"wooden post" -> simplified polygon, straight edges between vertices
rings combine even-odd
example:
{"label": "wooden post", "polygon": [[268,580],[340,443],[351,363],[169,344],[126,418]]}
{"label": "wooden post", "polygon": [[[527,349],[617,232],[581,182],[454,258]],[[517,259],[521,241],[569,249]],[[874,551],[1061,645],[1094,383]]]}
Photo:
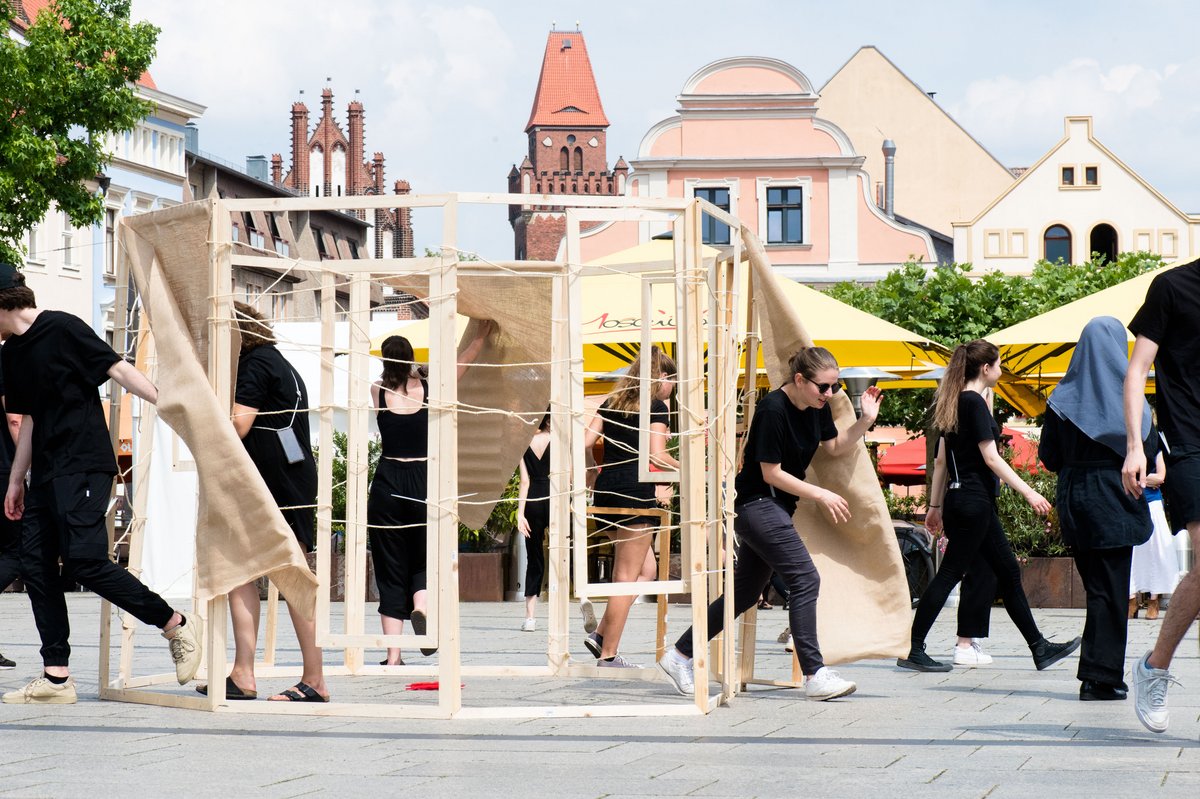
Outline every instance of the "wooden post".
{"label": "wooden post", "polygon": [[[746,335],[743,389],[743,440],[735,446],[736,460],[740,461],[755,409],[757,384],[757,362],[759,350],[758,321],[753,291],[754,277],[752,268],[748,268],[746,299]],[[753,679],[755,658],[757,605],[752,605],[742,616],[739,638],[742,647],[736,682],[739,690],[744,690],[748,680]]]}
{"label": "wooden post", "polygon": [[316,571],[318,583],[316,605],[316,639],[319,646],[326,647],[330,633],[330,600],[332,529],[334,440],[333,436],[335,395],[334,390],[335,323],[337,318],[336,275],[324,268],[320,273],[321,364],[320,393],[321,408],[318,447],[320,458],[318,462],[317,541]]}
{"label": "wooden post", "polygon": [[[562,674],[570,659],[568,645],[569,627],[571,531],[572,527],[571,496],[572,474],[574,474],[572,438],[576,423],[570,397],[571,386],[569,357],[571,344],[567,314],[569,303],[569,283],[567,275],[560,273],[552,278],[551,325],[551,453],[548,545],[549,589],[547,662],[555,674]],[[586,539],[586,530],[574,532]]]}
{"label": "wooden post", "polygon": [[[349,635],[362,635],[365,631],[365,603],[367,530],[368,454],[370,395],[365,388],[370,384],[369,367],[369,350],[370,284],[369,275],[359,273],[350,277],[349,343],[350,347],[348,414],[348,431],[346,495],[347,501],[345,568],[345,632]],[[353,673],[363,666],[363,650],[359,647],[349,647],[344,650],[345,664]]]}

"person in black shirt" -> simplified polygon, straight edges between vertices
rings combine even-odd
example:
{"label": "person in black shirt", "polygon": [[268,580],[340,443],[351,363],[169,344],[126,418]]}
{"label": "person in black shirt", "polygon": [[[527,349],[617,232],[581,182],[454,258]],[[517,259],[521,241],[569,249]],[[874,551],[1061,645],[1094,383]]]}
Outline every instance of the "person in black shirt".
{"label": "person in black shirt", "polygon": [[527,557],[527,566],[524,582],[525,607],[526,615],[521,631],[532,632],[536,630],[535,611],[538,597],[541,591],[545,570],[545,560],[543,549],[545,534],[549,524],[550,426],[550,414],[546,413],[519,465],[520,477],[519,482],[517,520],[519,530],[524,537]]}
{"label": "person in black shirt", "polygon": [[[1200,368],[1200,259],[1180,266],[1162,270],[1151,282],[1143,304],[1128,325],[1136,338],[1124,384],[1126,454],[1121,476],[1125,491],[1138,498],[1147,484],[1148,461],[1142,444],[1148,424],[1142,413],[1146,380],[1151,366],[1155,368],[1157,411],[1169,476],[1162,488],[1173,530],[1187,529],[1193,552],[1200,550]],[[1133,669],[1134,707],[1140,722],[1153,732],[1164,733],[1168,726],[1167,687],[1173,680],[1168,670],[1176,649],[1200,611],[1200,566],[1194,566],[1175,589],[1154,648],[1138,659]]]}
{"label": "person in black shirt", "polygon": [[[1072,553],[1086,592],[1086,617],[1078,673],[1081,700],[1125,700],[1128,691],[1123,676],[1128,623],[1127,600],[1133,547],[1148,540],[1153,530],[1148,503],[1125,493],[1119,477],[1125,454],[1125,433],[1121,389],[1128,363],[1126,330],[1122,322],[1108,315],[1091,320],[1082,331],[1066,373],[1049,398],[1039,448],[1039,457],[1047,469],[1058,473],[1056,504],[1064,541]],[[1150,406],[1143,400],[1144,449],[1150,463],[1157,459],[1157,436],[1150,421]],[[1162,475],[1156,473],[1152,482],[1160,485]]]}
{"label": "person in black shirt", "polygon": [[911,648],[908,656],[897,660],[898,667],[927,672],[951,671],[953,665],[933,660],[925,651],[925,639],[954,585],[959,582],[980,553],[996,577],[1006,611],[1029,645],[1037,670],[1043,670],[1077,649],[1081,639],[1056,644],[1046,640],[1037,627],[1021,584],[1020,569],[1009,545],[995,508],[1000,479],[1019,492],[1041,516],[1048,513],[1052,505],[1019,477],[1000,455],[997,447],[1000,431],[981,392],[994,387],[1001,374],[998,348],[983,339],[956,346],[937,392],[934,425],[944,434],[949,468],[937,468],[931,485],[927,526],[937,533],[939,511],[945,503],[942,519],[948,544],[941,565],[919,601],[911,630]]}
{"label": "person in black shirt", "polygon": [[[164,629],[180,685],[191,680],[200,666],[202,630],[197,616],[185,618],[139,580],[109,559],[106,517],[116,462],[96,387],[110,378],[146,402],[157,403],[157,390],[143,374],[121,358],[80,319],[67,313],[37,309],[33,292],[24,285],[24,276],[11,265],[0,264],[0,337],[5,340],[0,359],[6,379],[6,411],[24,416],[4,498],[7,518],[22,521],[21,567],[41,640],[44,674],[21,689],[3,695],[5,704],[75,703],[75,684],[69,675],[69,622],[63,588],[65,579],[76,581],[147,624]],[[28,492],[23,478],[32,464]]]}
{"label": "person in black shirt", "polygon": [[[790,359],[790,380],[786,385],[769,393],[757,406],[746,440],[742,468],[736,477],[735,528],[738,544],[734,576],[734,613],[738,616],[754,605],[774,570],[789,588],[789,622],[795,650],[805,677],[806,698],[821,701],[852,694],[857,686],[824,665],[817,638],[816,609],[820,577],[792,519],[798,500],[817,503],[835,525],[850,520],[849,503],[834,491],[804,481],[810,463],[819,448],[836,457],[855,449],[878,416],[883,394],[873,386],[861,398],[862,416],[842,432],[836,428],[828,402],[841,388],[838,364],[829,351],[819,347],[803,348]],[[694,694],[693,631],[690,627],[657,663],[682,695]],[[708,607],[708,634],[710,639],[723,630],[725,597],[720,597]]]}

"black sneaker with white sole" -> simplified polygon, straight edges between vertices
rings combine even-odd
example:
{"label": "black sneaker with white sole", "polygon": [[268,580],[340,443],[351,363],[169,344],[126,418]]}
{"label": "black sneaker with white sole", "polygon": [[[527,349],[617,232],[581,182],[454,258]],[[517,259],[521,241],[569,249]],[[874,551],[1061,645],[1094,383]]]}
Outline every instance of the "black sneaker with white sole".
{"label": "black sneaker with white sole", "polygon": [[15,662],[0,654],[0,670],[10,670],[15,668],[16,666]]}
{"label": "black sneaker with white sole", "polygon": [[925,651],[924,646],[919,649],[912,648],[907,658],[897,659],[896,666],[903,668],[923,672],[947,672],[952,671],[953,667],[950,663],[942,663],[931,658]]}

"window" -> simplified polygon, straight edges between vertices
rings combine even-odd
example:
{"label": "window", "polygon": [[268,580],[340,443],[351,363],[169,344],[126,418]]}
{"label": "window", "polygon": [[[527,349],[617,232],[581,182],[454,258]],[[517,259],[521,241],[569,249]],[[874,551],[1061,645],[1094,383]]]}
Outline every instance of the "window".
{"label": "window", "polygon": [[1061,260],[1066,263],[1071,263],[1071,235],[1068,229],[1061,225],[1053,225],[1047,229],[1044,235],[1044,259],[1052,263]]}
{"label": "window", "polygon": [[115,251],[116,243],[115,236],[116,214],[115,209],[106,209],[105,222],[104,256],[105,260],[104,267],[105,275],[111,277],[115,276]]}
{"label": "window", "polygon": [[235,242],[239,241],[239,225],[235,222],[231,224],[231,239]]}
{"label": "window", "polygon": [[249,243],[252,248],[260,250],[265,249],[265,238],[262,232],[258,230],[251,212],[243,212],[243,218],[248,236]]}
{"label": "window", "polygon": [[312,232],[315,240],[320,261],[329,258],[323,232],[319,227],[312,227]]}
{"label": "window", "polygon": [[74,257],[74,241],[75,229],[68,215],[65,212],[61,214],[62,220],[62,261],[64,268],[73,269],[77,269]]}
{"label": "window", "polygon": [[581,147],[576,147],[574,150],[574,171],[581,174],[583,170],[583,153]]}
{"label": "window", "polygon": [[42,254],[39,245],[39,233],[40,225],[36,224],[29,228],[27,241],[28,253],[27,261],[31,262],[40,263],[42,260]]}
{"label": "window", "polygon": [[[706,244],[730,244],[729,226],[704,213],[702,221],[702,241]],[[698,188],[694,189],[694,197],[708,201],[726,212],[730,211],[730,193],[728,188]]]}
{"label": "window", "polygon": [[767,244],[803,244],[803,190],[799,187],[767,188]]}
{"label": "window", "polygon": [[567,147],[562,147],[560,151],[559,168],[560,173],[569,171],[569,151]]}
{"label": "window", "polygon": [[347,239],[352,260],[353,259],[358,259],[361,257],[359,251],[358,244],[352,239]]}
{"label": "window", "polygon": [[1075,182],[1075,168],[1072,166],[1065,166],[1061,168],[1061,185],[1066,186],[1074,186]]}
{"label": "window", "polygon": [[1086,166],[1084,169],[1085,185],[1090,186],[1098,186],[1098,166]]}

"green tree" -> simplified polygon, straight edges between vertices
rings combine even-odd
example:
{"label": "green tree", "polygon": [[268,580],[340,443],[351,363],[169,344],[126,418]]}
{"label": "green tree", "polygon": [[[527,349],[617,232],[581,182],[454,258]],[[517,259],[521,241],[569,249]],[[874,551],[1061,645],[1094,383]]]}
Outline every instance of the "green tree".
{"label": "green tree", "polygon": [[[1081,264],[1038,262],[1029,276],[1009,275],[991,271],[973,280],[971,264],[949,264],[930,269],[924,263],[908,262],[873,285],[844,282],[830,288],[830,296],[949,347],[985,336],[1163,265],[1161,256],[1141,252],[1121,254],[1112,264],[1099,257]],[[918,430],[926,428],[933,395],[932,389],[891,392],[881,414],[880,423]],[[997,411],[1003,419],[1014,413],[1002,400],[997,400]]]}
{"label": "green tree", "polygon": [[[154,106],[138,98],[132,85],[146,72],[154,55],[159,29],[145,22],[130,23],[130,0],[53,0],[26,31],[24,44],[8,36],[0,37],[0,259],[17,265],[23,261],[22,237],[55,204],[78,226],[87,227],[102,219],[103,200],[86,187],[111,159],[103,147],[109,135],[131,130]],[[14,10],[9,2],[1,2],[0,19],[9,30]]]}

